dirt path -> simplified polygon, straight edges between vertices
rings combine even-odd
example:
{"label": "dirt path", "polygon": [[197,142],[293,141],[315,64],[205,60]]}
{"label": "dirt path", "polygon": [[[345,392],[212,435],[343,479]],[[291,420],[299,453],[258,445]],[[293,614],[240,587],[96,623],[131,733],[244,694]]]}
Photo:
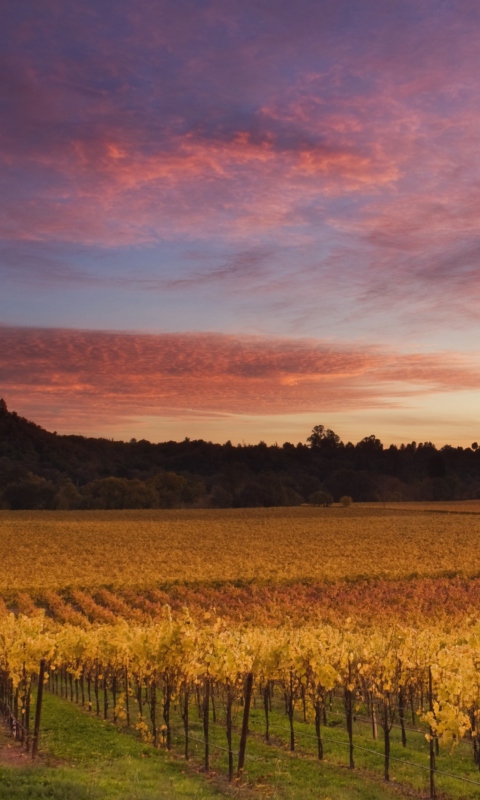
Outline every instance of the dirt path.
{"label": "dirt path", "polygon": [[26,753],[23,747],[12,738],[2,726],[0,726],[0,765],[7,767],[24,767],[32,764],[31,753]]}

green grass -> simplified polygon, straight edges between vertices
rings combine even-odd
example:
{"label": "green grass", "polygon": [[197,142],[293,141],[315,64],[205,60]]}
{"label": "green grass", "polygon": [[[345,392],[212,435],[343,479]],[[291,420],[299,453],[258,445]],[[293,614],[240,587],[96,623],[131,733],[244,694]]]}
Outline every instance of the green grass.
{"label": "green grass", "polygon": [[23,766],[0,766],[0,800],[50,799],[49,800],[207,800],[221,796],[215,787],[210,784],[205,776],[185,773],[185,764],[171,759],[166,753],[143,744],[133,736],[124,735],[111,724],[92,718],[71,704],[51,695],[47,695],[44,702],[41,747],[43,757],[38,764]]}
{"label": "green grass", "polygon": [[[361,770],[350,771],[345,764],[345,752],[343,763],[339,764],[337,760],[328,758],[320,762],[311,754],[301,751],[292,754],[277,741],[271,744],[264,742],[262,736],[253,734],[248,739],[245,775],[245,780],[258,795],[276,800],[390,800],[407,797],[407,793],[401,787],[385,784],[382,779],[373,774],[368,774]],[[224,774],[227,772],[227,753],[212,746],[212,765]],[[226,748],[226,735],[220,726],[211,726],[211,744]],[[192,741],[192,750],[199,761],[202,757],[203,745]],[[201,726],[196,720],[192,720],[192,735],[202,739]],[[251,730],[255,732],[260,716],[260,711],[253,711],[251,718]],[[234,750],[238,749],[239,736],[237,731],[234,741]],[[179,736],[177,741],[180,748],[183,739]]]}
{"label": "green grass", "polygon": [[[429,771],[429,746],[423,733],[407,731],[407,748],[402,747],[400,729],[394,728],[391,733],[391,756],[390,771],[391,781],[405,790],[409,787],[420,794],[428,796]],[[383,730],[378,726],[378,740],[373,742],[370,723],[357,720],[354,725],[355,764],[358,769],[367,772],[381,781],[384,767],[383,748]],[[447,748],[441,748],[436,760],[437,770],[480,783],[480,774],[473,761],[471,747],[463,743],[452,752]],[[348,762],[348,742],[343,715],[329,715],[329,727],[322,729],[326,764],[345,767]],[[480,787],[436,773],[435,779],[438,795],[452,798],[470,800],[480,800]],[[305,724],[297,718],[295,725],[297,753],[315,761],[317,746],[312,722]],[[271,733],[277,744],[287,749],[289,739],[288,723],[284,714],[277,709],[271,716]],[[264,718],[263,711],[253,709],[250,728],[261,736],[264,730]],[[418,765],[407,764],[400,761]]]}
{"label": "green grass", "polygon": [[[121,729],[86,712],[69,702],[48,693],[45,697],[41,743],[42,758],[33,766],[26,758],[21,766],[0,765],[0,800],[162,800],[204,800],[232,796],[248,800],[268,798],[272,800],[392,800],[408,796],[427,797],[428,773],[392,762],[391,774],[396,779],[387,785],[382,778],[383,762],[381,757],[355,750],[356,770],[347,769],[347,748],[330,740],[347,741],[343,720],[330,715],[328,728],[324,729],[325,759],[320,763],[316,757],[312,725],[296,721],[297,751],[291,755],[287,747],[288,736],[286,719],[279,707],[271,715],[272,745],[263,741],[263,710],[252,709],[244,782],[228,786],[225,776],[227,772],[226,738],[222,725],[211,725],[211,775],[207,777],[199,771],[203,755],[202,728],[194,708],[191,713],[191,762],[188,766],[182,758],[183,745],[181,720],[174,718],[172,755],[142,743],[134,732]],[[438,760],[438,768],[478,780],[469,748],[461,747],[451,756],[443,750]],[[427,745],[422,735],[409,733],[408,750],[403,750],[396,731],[392,737],[392,755],[427,766]],[[475,787],[438,776],[437,782],[440,797],[480,799],[480,793]],[[382,753],[382,741],[372,742],[369,726],[358,721],[355,725],[355,743]],[[238,731],[235,736],[234,749],[238,748]],[[6,738],[4,733],[0,745],[5,746]],[[218,702],[220,717],[223,710]]]}
{"label": "green grass", "polygon": [[[429,772],[429,746],[422,732],[407,731],[407,748],[402,747],[399,728],[394,728],[391,733],[390,785],[384,782],[383,733],[379,725],[377,742],[372,740],[370,723],[357,720],[354,725],[355,771],[348,770],[348,742],[343,715],[329,714],[328,727],[322,727],[325,755],[322,763],[317,760],[313,721],[306,724],[298,718],[295,722],[296,752],[291,755],[288,745],[289,739],[288,722],[281,708],[276,707],[270,716],[271,745],[264,742],[264,709],[252,709],[250,719],[251,734],[247,748],[246,777],[253,785],[265,783],[273,790],[272,797],[284,800],[299,800],[305,798],[340,800],[344,798],[388,798],[414,795],[428,798]],[[480,783],[480,774],[473,761],[471,747],[463,742],[451,753],[448,748],[441,748],[436,769]],[[458,800],[480,800],[480,787],[438,774],[436,780],[438,796]],[[213,761],[215,768],[225,773],[227,769],[227,754],[214,749]],[[224,748],[226,744],[225,734],[221,726],[211,726],[212,742]],[[193,711],[190,718],[195,737],[202,738],[201,726]],[[176,747],[181,748],[183,741],[180,724],[175,721]],[[201,759],[204,746],[191,742],[197,759]],[[241,719],[237,719],[237,730],[233,747],[238,750],[238,727]],[[398,763],[393,758],[416,765]]]}

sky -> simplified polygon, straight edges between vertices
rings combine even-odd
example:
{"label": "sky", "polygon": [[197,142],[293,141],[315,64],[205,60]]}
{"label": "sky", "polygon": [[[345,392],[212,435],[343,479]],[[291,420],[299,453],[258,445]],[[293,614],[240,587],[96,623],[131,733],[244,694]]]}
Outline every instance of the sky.
{"label": "sky", "polygon": [[58,433],[158,441],[189,437],[238,443],[304,441],[315,424],[324,424],[348,442],[374,434],[387,443],[417,440],[466,446],[480,437],[480,10],[478,0],[175,0],[24,0],[0,3],[0,392],[9,408]]}

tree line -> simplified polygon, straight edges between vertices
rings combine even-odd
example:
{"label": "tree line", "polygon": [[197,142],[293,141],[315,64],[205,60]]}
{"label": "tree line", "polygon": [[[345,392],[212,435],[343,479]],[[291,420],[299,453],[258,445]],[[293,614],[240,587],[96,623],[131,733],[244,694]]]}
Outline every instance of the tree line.
{"label": "tree line", "polygon": [[320,424],[315,427],[304,443],[234,445],[229,441],[224,444],[188,439],[155,443],[144,440],[118,441],[52,433],[8,410],[4,400],[0,400],[0,508],[20,509],[235,507],[288,506],[311,502],[325,505],[349,497],[355,502],[379,502],[471,499],[480,498],[480,450],[476,442],[465,448],[446,445],[440,448],[429,442],[385,446],[373,434],[354,444],[343,442],[337,434]]}

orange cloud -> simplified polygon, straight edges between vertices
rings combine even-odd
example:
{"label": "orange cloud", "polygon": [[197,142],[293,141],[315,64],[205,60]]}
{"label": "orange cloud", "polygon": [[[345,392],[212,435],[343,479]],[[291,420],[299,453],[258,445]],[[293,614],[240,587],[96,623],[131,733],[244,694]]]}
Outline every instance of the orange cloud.
{"label": "orange cloud", "polygon": [[197,333],[151,335],[90,331],[0,328],[0,387],[9,405],[60,428],[66,425],[70,430],[76,419],[92,419],[113,423],[122,418],[168,414],[187,416],[192,413],[210,416],[247,414],[268,416],[306,412],[344,411],[395,406],[418,394],[480,388],[480,364],[459,355],[393,353],[381,349],[340,346],[309,339],[289,339]]}

